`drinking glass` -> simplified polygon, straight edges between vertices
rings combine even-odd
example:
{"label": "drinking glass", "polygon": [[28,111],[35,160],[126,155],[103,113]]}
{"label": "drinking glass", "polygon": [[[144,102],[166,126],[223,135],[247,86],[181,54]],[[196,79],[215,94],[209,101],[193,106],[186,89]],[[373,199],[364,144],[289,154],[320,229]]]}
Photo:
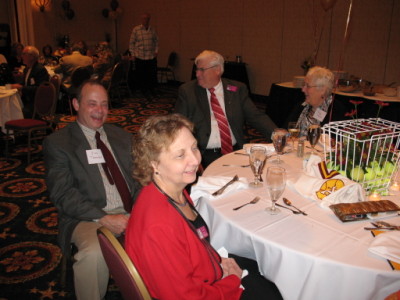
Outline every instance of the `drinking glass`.
{"label": "drinking glass", "polygon": [[288,125],[288,129],[290,136],[290,138],[292,142],[292,149],[295,150],[296,150],[294,144],[295,146],[295,142],[298,138],[300,133],[300,130],[298,126],[297,127],[297,122],[289,122]]}
{"label": "drinking glass", "polygon": [[260,180],[261,175],[266,159],[267,155],[266,148],[262,146],[252,146],[250,150],[249,160],[251,169],[254,175],[254,181],[249,184],[252,187],[262,187],[263,185]]}
{"label": "drinking glass", "polygon": [[271,207],[266,208],[266,210],[269,214],[274,215],[280,213],[280,211],[275,204],[278,199],[282,194],[285,188],[286,184],[286,173],[284,168],[276,166],[272,166],[267,168],[266,176],[265,180],[268,191],[271,198],[272,203]]}
{"label": "drinking glass", "polygon": [[321,129],[320,125],[316,124],[313,124],[309,126],[307,130],[307,138],[310,144],[312,149],[311,154],[315,154],[315,145],[317,144],[321,134]]}
{"label": "drinking glass", "polygon": [[286,129],[280,128],[275,128],[273,132],[271,137],[275,150],[277,154],[277,160],[273,162],[277,163],[275,164],[280,164],[282,163],[280,157],[283,153],[284,148],[286,144],[286,139],[288,135],[288,131]]}

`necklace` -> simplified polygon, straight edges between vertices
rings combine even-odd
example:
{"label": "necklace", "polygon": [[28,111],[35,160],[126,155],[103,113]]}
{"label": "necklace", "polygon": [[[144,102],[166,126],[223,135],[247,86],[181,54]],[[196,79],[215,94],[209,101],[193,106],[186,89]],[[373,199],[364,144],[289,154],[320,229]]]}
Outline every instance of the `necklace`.
{"label": "necklace", "polygon": [[180,203],[171,198],[170,198],[174,204],[175,204],[181,207],[185,207],[187,204],[188,203],[185,197],[184,198],[185,202],[184,203]]}
{"label": "necklace", "polygon": [[168,199],[174,204],[181,207],[185,207],[188,203],[188,202],[185,196],[183,197],[185,201],[183,202],[185,203],[180,203],[175,200],[171,197],[158,186],[154,180],[153,182],[154,184],[159,191],[166,196],[167,196]]}

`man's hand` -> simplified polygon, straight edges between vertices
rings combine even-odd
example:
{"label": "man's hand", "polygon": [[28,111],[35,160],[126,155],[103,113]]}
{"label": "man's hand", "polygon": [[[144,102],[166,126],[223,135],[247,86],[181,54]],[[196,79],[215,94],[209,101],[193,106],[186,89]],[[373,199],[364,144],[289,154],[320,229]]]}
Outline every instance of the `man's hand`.
{"label": "man's hand", "polygon": [[126,228],[128,223],[129,217],[128,215],[120,214],[117,214],[113,215],[106,215],[100,219],[99,220],[98,222],[102,225],[109,229],[109,230],[115,234],[120,234],[124,232]]}
{"label": "man's hand", "polygon": [[223,277],[225,277],[232,274],[238,276],[240,280],[241,279],[243,270],[237,265],[236,261],[232,258],[222,258],[221,265],[223,272]]}

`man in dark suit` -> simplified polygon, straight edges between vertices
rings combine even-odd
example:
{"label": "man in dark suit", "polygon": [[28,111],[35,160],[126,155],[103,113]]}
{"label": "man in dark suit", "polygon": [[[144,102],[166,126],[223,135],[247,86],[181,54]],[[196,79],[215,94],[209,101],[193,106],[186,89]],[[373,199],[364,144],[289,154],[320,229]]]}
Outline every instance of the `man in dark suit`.
{"label": "man in dark suit", "polygon": [[38,59],[40,54],[38,49],[33,46],[27,46],[23,49],[22,56],[23,62],[25,66],[22,77],[23,81],[19,83],[12,84],[12,88],[15,88],[21,91],[22,95],[22,100],[24,104],[23,111],[25,118],[31,118],[33,113],[34,107],[34,99],[37,88],[40,84],[44,82],[49,80],[49,75],[46,69],[42,64],[38,63]]}
{"label": "man in dark suit", "polygon": [[70,255],[71,242],[77,247],[78,251],[74,257],[75,261],[73,266],[74,272],[75,293],[78,299],[98,300],[104,298],[107,288],[109,273],[98,243],[96,231],[100,226],[105,226],[117,235],[124,233],[128,220],[130,211],[124,210],[123,196],[110,178],[116,180],[102,164],[107,157],[97,146],[95,134],[100,133],[100,138],[108,148],[116,161],[128,187],[130,194],[131,205],[138,189],[136,183],[131,176],[132,161],[131,156],[131,134],[113,125],[105,124],[108,113],[108,95],[101,83],[94,81],[88,81],[83,84],[78,93],[78,97],[73,99],[73,105],[77,113],[77,121],[54,133],[45,139],[43,147],[46,170],[46,181],[50,194],[50,198],[58,210],[59,218],[59,242],[64,255]]}
{"label": "man in dark suit", "polygon": [[227,119],[230,131],[232,146],[232,150],[241,149],[245,142],[243,125],[246,123],[260,131],[269,142],[273,130],[276,126],[269,117],[269,116],[258,110],[248,95],[247,87],[243,84],[238,82],[226,79],[221,79],[224,69],[224,60],[221,55],[213,51],[205,50],[196,57],[195,62],[197,68],[196,73],[197,80],[191,81],[182,85],[179,89],[178,98],[175,107],[175,111],[185,116],[195,124],[195,133],[202,155],[202,163],[203,167],[207,167],[210,163],[225,153],[221,149],[221,142],[219,126],[211,105],[211,94],[210,89],[213,88],[217,99]]}

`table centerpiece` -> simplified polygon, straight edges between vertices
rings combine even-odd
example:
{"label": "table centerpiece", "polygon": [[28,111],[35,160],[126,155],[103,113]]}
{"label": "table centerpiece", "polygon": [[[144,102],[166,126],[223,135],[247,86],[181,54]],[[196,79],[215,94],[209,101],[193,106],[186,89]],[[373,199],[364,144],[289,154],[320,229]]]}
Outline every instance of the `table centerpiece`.
{"label": "table centerpiece", "polygon": [[368,119],[357,119],[342,121],[330,122],[322,127],[325,160],[329,169],[333,169],[338,171],[343,175],[361,184],[368,194],[377,193],[382,195],[386,194],[392,177],[397,169],[399,162],[400,124],[379,118],[372,118]]}

